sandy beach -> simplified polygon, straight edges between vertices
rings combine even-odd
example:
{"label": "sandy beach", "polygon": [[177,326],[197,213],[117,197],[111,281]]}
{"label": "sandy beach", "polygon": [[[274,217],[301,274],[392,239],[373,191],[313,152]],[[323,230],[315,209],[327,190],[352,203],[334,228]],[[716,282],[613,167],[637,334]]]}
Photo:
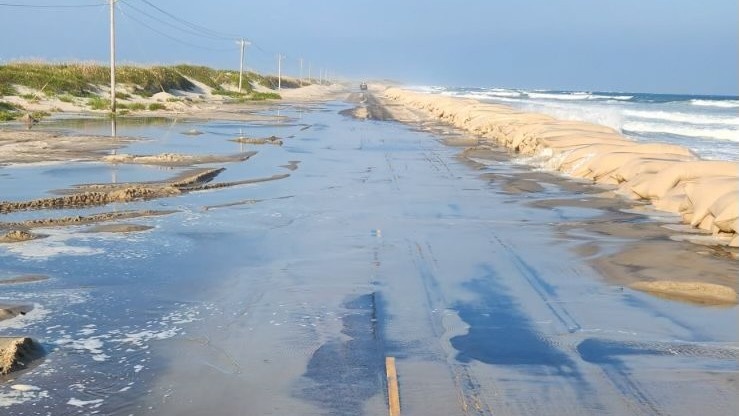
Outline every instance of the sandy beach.
{"label": "sandy beach", "polygon": [[[194,107],[148,114],[168,120],[157,125],[119,118],[116,137],[111,140],[109,119],[78,128],[65,127],[64,120],[45,120],[26,131],[22,123],[0,129],[0,179],[9,191],[0,197],[0,337],[32,337],[45,348],[45,356],[1,380],[0,405],[7,414],[33,414],[43,406],[106,414],[197,414],[218,410],[224,414],[388,414],[385,356],[396,358],[402,414],[432,415],[641,414],[726,414],[734,408],[736,385],[737,189],[736,164],[704,161],[677,145],[637,145],[607,127],[554,119],[501,106],[371,85],[368,93],[350,84],[283,89],[281,101],[253,104],[202,103]],[[521,154],[549,158],[549,171],[512,161]]]}

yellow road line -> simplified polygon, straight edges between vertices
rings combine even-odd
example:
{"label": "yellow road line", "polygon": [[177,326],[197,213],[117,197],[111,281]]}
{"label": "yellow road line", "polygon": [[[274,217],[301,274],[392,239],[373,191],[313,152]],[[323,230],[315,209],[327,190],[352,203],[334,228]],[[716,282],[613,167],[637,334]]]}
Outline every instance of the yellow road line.
{"label": "yellow road line", "polygon": [[386,357],[386,364],[387,382],[388,390],[389,412],[389,416],[400,416],[400,410],[399,393],[397,375],[395,364],[395,357]]}

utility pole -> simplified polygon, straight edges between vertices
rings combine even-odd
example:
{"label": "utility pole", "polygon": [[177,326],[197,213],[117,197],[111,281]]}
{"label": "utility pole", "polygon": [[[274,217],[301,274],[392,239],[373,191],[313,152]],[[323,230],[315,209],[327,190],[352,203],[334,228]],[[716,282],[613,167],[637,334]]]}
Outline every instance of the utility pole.
{"label": "utility pole", "polygon": [[239,85],[238,90],[240,94],[242,91],[243,67],[244,67],[245,47],[251,45],[251,43],[247,41],[246,41],[242,38],[240,41],[240,51],[241,49],[240,58],[240,64],[239,81]]}
{"label": "utility pole", "polygon": [[309,61],[308,66],[308,80],[312,85],[312,80],[311,73],[312,65]]}
{"label": "utility pole", "polygon": [[286,57],[279,54],[278,54],[278,91],[282,90],[281,89],[281,64],[282,60]]}
{"label": "utility pole", "polygon": [[300,74],[299,79],[300,87],[304,86],[303,85],[303,58],[301,58],[299,59],[300,65]]}
{"label": "utility pole", "polygon": [[116,112],[116,101],[115,90],[116,86],[115,73],[115,15],[114,8],[116,0],[109,0],[110,12],[110,82],[111,80],[110,87],[111,112],[114,116]]}

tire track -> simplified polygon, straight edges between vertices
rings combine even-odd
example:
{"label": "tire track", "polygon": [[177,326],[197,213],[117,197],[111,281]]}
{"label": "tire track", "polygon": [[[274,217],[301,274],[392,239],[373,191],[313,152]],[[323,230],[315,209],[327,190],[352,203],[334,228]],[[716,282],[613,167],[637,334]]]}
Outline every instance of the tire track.
{"label": "tire track", "polygon": [[450,372],[453,382],[457,389],[457,395],[461,409],[466,416],[487,416],[495,414],[485,399],[479,384],[464,365],[458,363],[450,356],[454,350],[449,340],[455,334],[450,334],[443,322],[434,315],[432,311],[442,311],[448,309],[446,299],[442,293],[434,271],[437,261],[432,252],[430,243],[426,242],[428,253],[427,255],[422,245],[418,241],[407,240],[408,251],[420,278],[428,306],[426,309],[429,322],[435,337],[447,343],[449,347],[440,346],[447,356],[446,362]]}

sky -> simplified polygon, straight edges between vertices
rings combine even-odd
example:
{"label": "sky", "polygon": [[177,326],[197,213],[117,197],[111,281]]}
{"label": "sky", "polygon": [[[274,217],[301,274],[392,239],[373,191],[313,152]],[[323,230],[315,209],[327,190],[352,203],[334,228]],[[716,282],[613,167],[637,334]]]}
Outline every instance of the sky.
{"label": "sky", "polygon": [[[246,67],[264,73],[277,73],[277,54],[284,54],[283,72],[298,77],[302,58],[304,76],[310,71],[315,78],[324,69],[334,76],[357,80],[389,79],[413,85],[671,93],[739,95],[739,2],[735,0],[430,0],[208,0],[116,0],[117,62],[145,64],[193,63],[228,69],[239,69],[239,49],[235,40],[243,37],[253,43],[246,50]],[[109,11],[106,0],[0,0],[0,63],[21,59],[60,61],[76,60],[108,62]]]}

